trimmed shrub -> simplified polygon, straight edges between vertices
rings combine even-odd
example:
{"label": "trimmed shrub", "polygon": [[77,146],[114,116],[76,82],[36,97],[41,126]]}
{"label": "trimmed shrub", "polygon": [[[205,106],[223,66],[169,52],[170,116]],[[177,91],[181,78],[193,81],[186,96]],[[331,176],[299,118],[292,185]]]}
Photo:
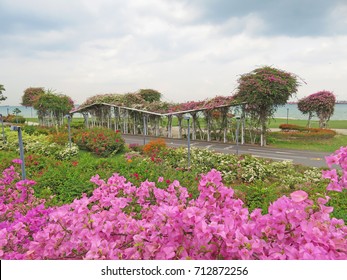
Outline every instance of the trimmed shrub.
{"label": "trimmed shrub", "polygon": [[278,127],[283,131],[279,133],[275,133],[276,136],[283,139],[296,139],[301,138],[317,140],[324,139],[329,139],[333,138],[336,134],[335,130],[316,128],[310,128],[296,125],[288,124],[282,124]]}
{"label": "trimmed shrub", "polygon": [[66,145],[64,144],[68,143],[68,132],[64,131],[65,132],[56,132],[48,135],[48,141],[51,143],[55,143],[61,145]]}
{"label": "trimmed shrub", "polygon": [[[39,134],[34,134],[30,135],[23,131],[22,136],[23,140],[24,152],[27,153],[32,153],[52,157],[63,160],[64,159],[69,159],[78,154],[78,148],[76,145],[72,145],[71,149],[66,145],[60,145],[56,143],[49,143],[47,135]],[[5,130],[7,139],[6,143],[0,142],[0,150],[7,151],[17,151],[19,150],[17,133],[14,131],[10,131],[8,127]]]}
{"label": "trimmed shrub", "polygon": [[159,154],[159,153],[167,148],[167,147],[166,143],[164,139],[154,139],[156,140],[151,140],[150,142],[143,146],[143,153],[151,158],[152,161],[160,161]]}
{"label": "trimmed shrub", "polygon": [[53,133],[56,133],[56,128],[52,127],[39,126],[35,125],[26,125],[23,127],[23,131],[30,135],[38,135],[42,134],[45,135],[49,135]]}
{"label": "trimmed shrub", "polygon": [[11,114],[5,117],[4,118],[4,122],[13,123],[18,123],[22,124],[25,123],[26,119],[23,116],[17,115],[18,116],[14,115]]}
{"label": "trimmed shrub", "polygon": [[89,151],[99,156],[105,157],[116,154],[124,149],[125,140],[121,137],[120,133],[109,129],[101,128],[91,128],[93,129],[76,130],[73,136],[73,140],[79,147],[81,149]]}

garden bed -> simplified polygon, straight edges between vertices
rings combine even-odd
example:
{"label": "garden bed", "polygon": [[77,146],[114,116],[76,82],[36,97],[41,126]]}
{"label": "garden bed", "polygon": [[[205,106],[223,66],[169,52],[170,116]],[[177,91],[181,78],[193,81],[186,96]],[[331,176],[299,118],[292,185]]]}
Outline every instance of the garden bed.
{"label": "garden bed", "polygon": [[[286,162],[274,162],[251,157],[220,154],[205,150],[191,149],[191,168],[186,167],[186,149],[169,149],[161,139],[142,147],[134,145],[120,149],[106,157],[102,154],[94,153],[97,143],[108,143],[106,135],[102,133],[87,135],[81,130],[81,137],[74,138],[84,143],[81,138],[90,136],[92,149],[60,158],[54,153],[45,154],[36,150],[27,151],[25,159],[28,177],[34,181],[21,182],[13,167],[3,172],[1,198],[6,207],[1,210],[1,237],[4,241],[0,252],[3,259],[307,259],[347,259],[346,245],[347,229],[342,219],[347,220],[347,200],[346,191],[328,193],[327,189],[340,188],[336,183],[339,175],[325,170],[326,179],[322,179],[322,171],[316,168],[307,168]],[[16,155],[15,147],[9,143],[0,155],[0,169],[5,170]],[[51,132],[42,142],[49,146],[52,141],[60,142],[64,137]],[[346,155],[341,148],[341,153],[329,158],[330,163]],[[102,137],[106,142],[92,140]],[[314,226],[316,233],[310,231]]]}

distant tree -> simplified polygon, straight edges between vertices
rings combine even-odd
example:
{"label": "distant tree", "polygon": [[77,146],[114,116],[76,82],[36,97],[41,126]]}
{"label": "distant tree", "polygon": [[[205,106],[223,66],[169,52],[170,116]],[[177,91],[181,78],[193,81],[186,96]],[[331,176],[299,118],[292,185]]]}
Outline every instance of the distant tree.
{"label": "distant tree", "polygon": [[304,115],[308,114],[308,120],[307,127],[311,128],[311,120],[314,115],[315,111],[315,109],[312,105],[311,107],[310,100],[307,98],[309,97],[306,97],[299,100],[297,105],[300,112],[304,114]]}
{"label": "distant tree", "polygon": [[21,111],[19,108],[15,108],[14,110],[13,108],[13,112],[16,116],[17,115],[22,112]]}
{"label": "distant tree", "polygon": [[139,91],[139,95],[146,101],[151,103],[156,101],[160,101],[162,94],[159,92],[155,90],[151,89],[142,89]]}
{"label": "distant tree", "polygon": [[16,116],[16,121],[18,124],[18,114],[22,112],[21,111],[19,108],[15,108],[13,111],[13,114],[17,115]]}
{"label": "distant tree", "polygon": [[28,107],[34,107],[35,101],[36,103],[39,98],[39,97],[46,93],[43,87],[30,87],[25,90],[23,95],[22,97],[22,101],[21,105]]}
{"label": "distant tree", "polygon": [[310,121],[314,113],[316,114],[319,119],[319,124],[320,128],[327,128],[327,123],[330,119],[333,114],[336,101],[336,97],[333,93],[329,91],[324,90],[310,95],[304,98],[299,100],[298,105],[298,109],[304,114],[309,114],[308,126],[310,126]]}
{"label": "distant tree", "polygon": [[6,100],[8,98],[3,95],[3,91],[5,91],[5,90],[4,86],[0,84],[0,101]]}
{"label": "distant tree", "polygon": [[[57,94],[53,91],[49,90],[41,95],[34,104],[34,109],[38,111],[39,121],[42,125],[52,125],[56,124],[58,125],[62,125],[64,115],[70,112],[74,105],[74,104],[71,98],[65,95],[61,94]],[[46,119],[46,124],[45,122]]]}
{"label": "distant tree", "polygon": [[285,105],[290,97],[297,92],[297,89],[299,85],[298,80],[296,75],[268,66],[263,66],[265,67],[258,68],[249,73],[241,75],[241,76],[238,80],[238,90],[234,97],[239,101],[247,103],[248,109],[257,121],[261,132],[260,142],[261,146],[266,146],[266,138],[265,138],[267,127],[267,121],[275,112],[278,106]]}

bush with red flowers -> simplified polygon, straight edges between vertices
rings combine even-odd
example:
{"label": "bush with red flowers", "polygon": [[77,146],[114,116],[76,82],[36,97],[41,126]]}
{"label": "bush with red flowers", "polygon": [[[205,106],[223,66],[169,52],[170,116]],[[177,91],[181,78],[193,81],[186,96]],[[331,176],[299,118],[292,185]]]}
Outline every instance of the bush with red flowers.
{"label": "bush with red flowers", "polygon": [[279,127],[282,131],[276,134],[281,137],[279,138],[294,139],[300,138],[311,139],[329,139],[333,138],[336,134],[334,130],[318,128],[310,128],[296,125],[288,124],[281,124]]}
{"label": "bush with red flowers", "polygon": [[97,155],[105,157],[116,154],[124,149],[124,140],[121,136],[119,132],[116,132],[112,130],[103,128],[94,128],[86,130],[78,130],[74,133],[73,137],[73,141],[78,145],[80,149],[89,151]]}

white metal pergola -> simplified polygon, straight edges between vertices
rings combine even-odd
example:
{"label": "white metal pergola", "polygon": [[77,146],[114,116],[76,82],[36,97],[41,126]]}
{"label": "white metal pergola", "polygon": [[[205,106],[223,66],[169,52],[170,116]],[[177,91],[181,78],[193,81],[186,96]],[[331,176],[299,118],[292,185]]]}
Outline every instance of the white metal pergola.
{"label": "white metal pergola", "polygon": [[[211,141],[211,133],[212,111],[219,110],[222,116],[223,142],[227,142],[228,116],[230,108],[243,106],[245,103],[231,103],[226,105],[222,105],[214,107],[201,107],[196,109],[163,113],[156,112],[109,103],[98,102],[75,109],[70,112],[71,114],[80,113],[83,115],[86,127],[103,126],[127,133],[149,135],[149,128],[148,123],[150,119],[153,124],[153,136],[161,136],[161,134],[165,137],[171,138],[173,137],[172,128],[172,120],[174,116],[178,118],[178,138],[182,138],[182,121],[184,116],[188,114],[192,117],[192,139],[196,140],[199,113],[203,113],[205,115],[207,122],[207,141]],[[160,131],[160,118],[167,117],[167,132],[165,136]],[[241,144],[244,144],[244,123],[243,118],[244,114],[242,112],[241,117]],[[132,123],[132,129],[130,126]]]}

